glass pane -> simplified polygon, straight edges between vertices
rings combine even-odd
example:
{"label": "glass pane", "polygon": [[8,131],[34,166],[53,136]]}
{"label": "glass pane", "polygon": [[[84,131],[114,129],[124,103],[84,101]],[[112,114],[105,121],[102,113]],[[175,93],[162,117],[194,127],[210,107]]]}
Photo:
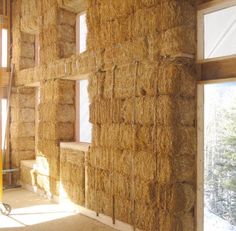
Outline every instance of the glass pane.
{"label": "glass pane", "polygon": [[204,231],[236,231],[236,83],[229,83],[225,84],[214,84],[205,86],[205,107],[204,117],[205,129],[204,146],[205,151],[204,156]]}
{"label": "glass pane", "polygon": [[7,29],[2,29],[2,67],[7,67],[7,63],[8,47],[8,34]]}
{"label": "glass pane", "polygon": [[87,28],[86,17],[86,13],[82,14],[80,16],[80,45],[79,50],[80,48],[80,53],[82,53],[86,51],[87,47]]}
{"label": "glass pane", "polygon": [[212,58],[231,55],[236,54],[236,6],[228,8],[211,13],[205,15],[204,18],[204,58]]}
{"label": "glass pane", "polygon": [[89,121],[89,106],[88,87],[88,80],[81,80],[80,83],[80,142],[92,143],[91,142],[91,129],[92,127],[90,122]]}

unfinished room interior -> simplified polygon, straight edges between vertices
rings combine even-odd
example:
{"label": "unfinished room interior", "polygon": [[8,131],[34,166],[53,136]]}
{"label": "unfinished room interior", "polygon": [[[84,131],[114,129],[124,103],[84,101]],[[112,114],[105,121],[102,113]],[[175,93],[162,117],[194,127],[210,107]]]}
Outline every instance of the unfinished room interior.
{"label": "unfinished room interior", "polygon": [[65,231],[116,231],[236,231],[236,0],[0,0],[0,201],[0,230]]}

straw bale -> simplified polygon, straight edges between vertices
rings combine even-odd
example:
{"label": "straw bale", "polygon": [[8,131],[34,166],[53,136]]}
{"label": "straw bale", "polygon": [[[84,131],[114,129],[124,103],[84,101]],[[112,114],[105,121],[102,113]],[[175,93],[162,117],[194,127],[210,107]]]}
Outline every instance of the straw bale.
{"label": "straw bale", "polygon": [[30,59],[34,59],[35,57],[35,48],[34,44],[29,43],[27,42],[23,42],[21,45],[21,57],[27,58]]}
{"label": "straw bale", "polygon": [[173,128],[175,127],[157,127],[157,140],[156,145],[158,152],[159,153],[164,156],[171,155],[176,152],[176,150],[175,148],[179,145],[177,141],[177,138],[176,129]]}
{"label": "straw bale", "polygon": [[111,159],[114,152],[113,150],[106,148],[91,147],[91,149],[89,153],[88,154],[88,163],[93,167],[95,167],[106,170],[110,169],[111,165]]}
{"label": "straw bale", "polygon": [[136,98],[136,122],[144,125],[147,124],[147,125],[152,124],[153,124],[154,113],[155,103],[155,99],[152,97],[138,97],[140,98]]}
{"label": "straw bale", "polygon": [[115,197],[115,216],[117,220],[120,220],[129,224],[132,224],[132,212],[131,214],[132,208],[132,203],[131,201],[124,198],[119,198]]}
{"label": "straw bale", "polygon": [[[136,152],[134,156],[134,172],[135,176],[136,176],[143,179],[144,180],[153,180],[155,177],[156,167],[157,169],[156,162],[156,157],[154,153],[145,151],[139,151],[141,152]],[[130,169],[130,166],[128,166],[127,166],[127,174]],[[127,162],[122,163],[124,164]],[[125,154],[127,155],[126,152]],[[128,168],[129,167],[129,169]]]}
{"label": "straw bale", "polygon": [[[119,138],[118,140],[117,136],[113,141],[113,147],[121,148],[123,149],[127,149],[131,150],[133,147],[133,140],[132,138],[134,133],[134,129],[131,125],[121,124],[120,124],[119,128],[116,129],[117,134],[118,132]],[[143,133],[142,135],[144,135]],[[109,137],[109,134],[108,135]]]}
{"label": "straw bale", "polygon": [[[159,229],[159,221],[157,216],[158,212],[156,208],[154,208],[150,205],[138,202],[137,204],[136,202],[135,219],[136,225],[139,229],[144,230],[150,231],[163,230],[161,229]],[[168,230],[169,229],[162,229],[164,230]]]}
{"label": "straw bale", "polygon": [[109,194],[107,194],[101,191],[98,191],[97,194],[96,198],[97,202],[95,204],[98,208],[98,212],[104,214],[109,215],[107,216],[112,216],[112,211],[111,200],[109,196]]}
{"label": "straw bale", "polygon": [[176,124],[177,117],[176,108],[176,100],[172,96],[166,95],[162,95],[157,98],[157,103],[156,101],[157,106],[156,117],[156,121],[158,125],[171,126],[175,124]]}
{"label": "straw bale", "polygon": [[124,150],[116,149],[112,151],[113,155],[113,160],[115,164],[114,165],[114,171],[120,174],[127,175],[125,176],[130,175],[131,171],[132,164],[131,166],[132,158],[132,151],[128,150]]}
{"label": "straw bale", "polygon": [[191,24],[194,25],[196,19],[195,12],[195,6],[193,5],[188,1],[169,0],[162,4],[161,11],[161,15],[165,15],[161,19],[162,29],[164,30],[175,27],[183,25],[187,25]]}
{"label": "straw bale", "polygon": [[66,41],[61,41],[59,42],[60,56],[62,58],[66,58],[71,57],[74,53],[75,55],[76,50],[76,46],[75,43],[65,42]]}
{"label": "straw bale", "polygon": [[49,169],[49,173],[51,177],[55,178],[59,178],[60,174],[60,158],[59,158],[56,156],[52,156],[48,159]]}
{"label": "straw bale", "polygon": [[181,80],[180,91],[180,95],[184,97],[195,97],[196,93],[196,73],[194,73],[194,69],[192,66],[191,71],[187,69],[187,70],[184,68],[181,73]]}
{"label": "straw bale", "polygon": [[97,211],[97,207],[96,205],[97,201],[96,192],[94,190],[88,189],[86,192],[85,198],[86,198],[85,206],[89,209],[95,211]]}
{"label": "straw bale", "polygon": [[[151,126],[143,126],[141,125],[137,127],[136,138],[135,137],[136,146],[137,150],[148,150],[152,149],[152,141],[153,143],[152,135],[153,127]],[[130,137],[132,137],[131,135]]]}
{"label": "straw bale", "polygon": [[75,92],[75,81],[65,80],[57,80],[55,85],[54,88],[56,93],[53,100],[55,100],[60,104],[74,104]]}
{"label": "straw bale", "polygon": [[194,155],[194,152],[195,154],[197,149],[196,146],[196,133],[197,133],[195,128],[193,127],[180,127],[178,130],[179,135],[178,140],[178,145],[176,148],[177,151],[179,155],[185,155],[183,154],[190,155]]}
{"label": "straw bale", "polygon": [[110,172],[106,170],[101,169],[97,169],[97,175],[96,173],[97,178],[97,182],[98,182],[97,186],[97,190],[100,191],[101,191],[109,195],[111,190],[110,185]]}
{"label": "straw bale", "polygon": [[11,137],[22,137],[20,138],[25,137],[34,137],[35,135],[35,124],[33,123],[11,123],[10,128],[11,133]]}
{"label": "straw bale", "polygon": [[193,26],[178,26],[180,27],[175,27],[164,32],[163,32],[162,36],[162,40],[161,55],[170,55],[170,56],[182,53],[191,54],[195,54],[195,49],[196,45],[195,38],[195,27]]}
{"label": "straw bale", "polygon": [[[117,142],[118,144],[119,138],[119,134],[120,130],[122,130],[118,124],[114,124],[110,125],[101,125],[101,132],[100,141],[102,146],[107,147],[111,147]],[[117,146],[120,144],[115,145]]]}
{"label": "straw bale", "polygon": [[21,70],[31,68],[35,66],[35,62],[34,59],[30,58],[23,58],[25,57],[21,58],[20,63],[20,68]]}
{"label": "straw bale", "polygon": [[176,65],[172,64],[163,64],[160,68],[158,72],[158,78],[157,82],[158,88],[158,93],[161,94],[175,95],[179,94],[180,88],[180,82],[181,70]]}
{"label": "straw bale", "polygon": [[139,70],[137,82],[137,94],[140,96],[153,96],[157,90],[156,88],[155,90],[155,81],[157,77],[157,71],[150,65],[151,66],[143,65],[142,64],[139,66]]}
{"label": "straw bale", "polygon": [[87,1],[81,0],[57,0],[57,2],[59,5],[61,7],[73,12],[78,13],[84,11],[87,7]]}
{"label": "straw bale", "polygon": [[71,27],[75,27],[76,21],[76,14],[69,11],[63,9],[59,9],[58,16],[58,24],[61,25],[63,24],[73,26]]}
{"label": "straw bale", "polygon": [[181,125],[188,126],[193,126],[195,125],[196,117],[196,101],[195,99],[191,99],[181,98],[177,101],[177,105],[179,112],[179,121]]}
{"label": "straw bale", "polygon": [[100,125],[93,125],[92,130],[92,144],[95,146],[99,146],[101,143],[101,130],[102,130]]}
{"label": "straw bale", "polygon": [[114,182],[114,193],[115,197],[119,198],[123,198],[126,199],[131,200],[131,178],[129,173],[129,175],[125,175],[117,173],[115,173],[113,174]]}
{"label": "straw bale", "polygon": [[132,34],[135,39],[135,37],[144,36],[148,34],[152,34],[158,32],[160,32],[162,28],[161,27],[161,23],[162,19],[161,17],[162,13],[162,9],[161,5],[158,4],[152,7],[140,9],[135,12],[134,16],[134,20],[132,26]]}
{"label": "straw bale", "polygon": [[75,37],[75,27],[68,25],[63,24],[58,27],[58,35],[59,37],[57,38],[65,42],[75,43],[76,38]]}
{"label": "straw bale", "polygon": [[38,151],[41,156],[45,156],[48,157],[52,156],[56,156],[58,157],[60,153],[59,147],[59,143],[58,140],[42,139],[41,136],[38,142]]}
{"label": "straw bale", "polygon": [[174,164],[175,179],[181,182],[193,182],[194,180],[196,170],[195,169],[195,157],[192,155],[183,155],[179,156],[173,160]]}
{"label": "straw bale", "polygon": [[29,44],[34,44],[35,42],[35,35],[34,35],[27,33],[21,32],[20,37],[21,35],[21,42]]}
{"label": "straw bale", "polygon": [[34,122],[35,118],[35,110],[30,108],[21,108],[23,109],[15,108],[11,108],[11,121],[14,122],[19,122],[17,121],[24,122]]}
{"label": "straw bale", "polygon": [[176,183],[178,184],[174,184],[158,185],[158,194],[157,203],[164,209],[172,214],[178,215],[186,213],[191,211],[194,205],[195,201],[195,194],[192,185],[183,183]]}
{"label": "straw bale", "polygon": [[195,222],[194,213],[192,212],[188,212],[190,213],[187,213],[182,216],[181,217],[182,230],[185,231],[194,231],[195,227],[194,224],[195,226]]}
{"label": "straw bale", "polygon": [[35,158],[35,154],[34,150],[25,151],[17,150],[12,150],[12,163],[14,167],[19,167],[20,165],[21,160],[31,160]]}
{"label": "straw bale", "polygon": [[36,186],[36,174],[32,168],[29,168],[23,165],[21,165],[20,174],[20,182],[24,184],[32,186]]}
{"label": "straw bale", "polygon": [[25,32],[34,34],[35,33],[39,31],[40,23],[40,17],[41,1],[31,0],[33,1],[23,0],[21,2],[21,30]]}
{"label": "straw bale", "polygon": [[11,146],[12,150],[24,151],[33,150],[35,149],[35,141],[33,137],[18,137],[11,140]]}
{"label": "straw bale", "polygon": [[95,186],[95,173],[96,169],[94,167],[88,166],[87,166],[86,170],[87,182],[86,180],[87,184],[85,187],[89,190],[88,191],[86,195],[86,197],[89,197],[89,195],[90,197],[89,192],[94,191],[94,193],[96,189]]}

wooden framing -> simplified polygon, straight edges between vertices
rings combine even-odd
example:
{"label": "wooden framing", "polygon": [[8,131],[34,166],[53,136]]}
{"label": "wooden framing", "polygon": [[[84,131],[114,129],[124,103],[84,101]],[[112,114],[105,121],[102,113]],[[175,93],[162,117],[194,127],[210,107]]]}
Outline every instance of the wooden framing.
{"label": "wooden framing", "polygon": [[197,164],[196,168],[197,170],[197,189],[196,212],[196,217],[197,231],[203,231],[204,227],[204,85],[209,84],[231,82],[236,80],[236,54],[234,55],[214,58],[204,59],[204,14],[210,13],[230,7],[236,5],[236,0],[213,0],[198,6],[198,33],[197,40],[198,38],[197,55],[197,61],[200,70],[200,74],[197,89]]}
{"label": "wooden framing", "polygon": [[197,88],[197,145],[197,167],[196,165],[197,173],[197,197],[196,215],[197,222],[196,220],[197,227],[197,231],[203,231],[204,219],[204,167],[204,86],[203,84],[199,84]]}
{"label": "wooden framing", "polygon": [[232,6],[236,6],[236,0],[226,0],[228,1],[220,0],[215,0],[199,5],[198,8],[198,33],[197,37],[198,41],[197,50],[197,62],[200,66],[201,71],[201,75],[200,80],[203,81],[215,81],[221,79],[235,79],[236,75],[236,65],[235,67],[236,59],[236,54],[234,55],[220,57],[214,58],[204,59],[204,15],[210,13],[227,8]]}

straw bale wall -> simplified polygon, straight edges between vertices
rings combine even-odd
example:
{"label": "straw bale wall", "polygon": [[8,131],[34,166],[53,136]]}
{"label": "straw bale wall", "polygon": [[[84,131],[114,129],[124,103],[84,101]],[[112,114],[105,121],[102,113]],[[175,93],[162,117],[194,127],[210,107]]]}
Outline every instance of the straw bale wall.
{"label": "straw bale wall", "polygon": [[[40,1],[42,6],[40,14],[43,18],[39,31],[40,53],[40,66],[23,70],[16,69],[15,84],[18,88],[40,81],[41,100],[39,110],[38,148],[35,155],[38,167],[37,184],[47,192],[58,196],[61,180],[68,196],[73,202],[83,205],[99,214],[101,213],[111,217],[111,222],[122,221],[146,231],[170,231],[174,230],[189,231],[194,230],[196,190],[195,174],[196,154],[196,72],[195,67],[196,33],[196,15],[195,0],[114,0],[89,0],[87,4],[88,50],[80,55],[75,55],[72,48],[75,44],[72,27],[75,14],[79,9],[79,1]],[[79,151],[59,149],[60,141],[74,141],[75,104],[74,82],[68,79],[79,78],[85,75],[89,75],[90,120],[93,125],[91,150],[85,155]],[[13,35],[17,42],[13,46],[13,58],[17,68],[20,61],[20,49],[18,45],[21,40],[21,21],[17,9],[12,9],[17,13],[14,17]],[[31,24],[24,20],[24,28],[31,28]],[[20,6],[19,0],[14,0],[16,8]],[[66,11],[74,6],[74,14]],[[69,178],[68,172],[73,170],[75,174]],[[63,38],[66,30],[71,36]],[[67,44],[73,45],[68,49]],[[76,160],[72,164],[71,159]]]}
{"label": "straw bale wall", "polygon": [[194,58],[196,45],[195,30],[196,23],[195,10],[195,1],[177,1],[173,0],[163,1],[90,1],[87,20],[89,28],[88,45],[91,50],[102,50],[102,60],[97,67],[97,71],[92,73],[89,89],[91,101],[90,112],[90,118],[93,125],[93,140],[88,159],[88,207],[96,212],[108,215],[115,219],[123,221],[143,230],[194,230],[195,177],[196,133],[196,104],[195,93],[196,87]]}
{"label": "straw bale wall", "polygon": [[60,165],[61,174],[60,181],[62,188],[66,195],[61,195],[62,199],[68,199],[72,202],[76,204],[78,204],[82,206],[85,206],[85,160],[87,153],[82,151],[75,150],[67,148],[61,148],[61,152]]}
{"label": "straw bale wall", "polygon": [[59,195],[60,162],[60,150],[59,146],[61,141],[67,142],[74,140],[74,133],[75,111],[74,103],[75,91],[75,84],[73,81],[63,80],[52,80],[50,81],[42,82],[40,88],[41,96],[39,108],[38,142],[38,147],[36,161],[39,168],[39,173],[45,176],[45,178],[49,177],[49,180],[45,181],[50,183],[49,187],[47,182],[45,189],[41,184],[41,188],[42,188],[50,192],[54,195]]}
{"label": "straw bale wall", "polygon": [[35,92],[33,88],[18,88],[13,90],[11,98],[11,116],[10,133],[12,158],[12,168],[19,168],[21,160],[30,160],[35,158]]}

